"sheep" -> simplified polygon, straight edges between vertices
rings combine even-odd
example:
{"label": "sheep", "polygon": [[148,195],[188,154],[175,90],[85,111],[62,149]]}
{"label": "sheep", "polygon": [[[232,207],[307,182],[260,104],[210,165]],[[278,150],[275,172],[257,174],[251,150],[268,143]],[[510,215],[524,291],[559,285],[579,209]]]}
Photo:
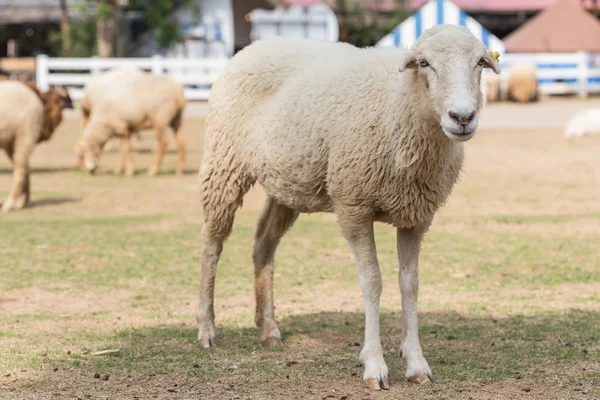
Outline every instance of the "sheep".
{"label": "sheep", "polygon": [[88,121],[94,105],[110,87],[118,87],[128,80],[137,78],[146,74],[146,72],[136,68],[129,67],[125,67],[103,72],[94,76],[88,81],[84,88],[83,96],[80,102],[80,106],[82,113],[82,125],[84,128]]}
{"label": "sheep", "polygon": [[118,137],[123,139],[124,149],[124,157],[126,157],[126,176],[133,176],[134,172],[133,164],[128,146],[131,135],[139,129],[152,126],[156,130],[157,138],[155,163],[148,169],[148,175],[153,176],[158,172],[167,146],[169,142],[169,133],[174,134],[177,143],[178,161],[176,173],[182,175],[185,164],[185,144],[183,133],[180,129],[183,110],[186,102],[182,85],[167,76],[157,76],[148,74],[127,81],[118,87],[110,87],[94,105],[90,118],[84,127],[81,139],[76,147],[76,153],[80,164],[92,174],[97,167],[100,154],[107,141],[112,137]]}
{"label": "sheep", "polygon": [[218,261],[225,241],[231,232],[235,213],[251,186],[259,182],[268,197],[256,229],[254,251],[256,308],[255,319],[263,346],[281,345],[281,334],[274,315],[273,285],[274,257],[279,241],[301,213],[334,212],[340,228],[352,251],[365,304],[365,341],[359,356],[365,368],[363,378],[370,389],[388,389],[388,368],[384,360],[379,335],[379,300],[382,286],[373,233],[373,222],[382,222],[396,226],[404,337],[401,354],[407,359],[406,378],[411,382],[433,381],[431,370],[423,355],[418,337],[417,306],[419,248],[436,212],[445,202],[458,178],[463,161],[463,143],[474,136],[483,99],[480,87],[482,68],[489,68],[498,74],[501,68],[480,41],[464,27],[440,25],[427,30],[407,51],[385,48],[358,49],[350,45],[308,39],[274,38],[255,42],[236,54],[211,88],[205,134],[204,155],[198,174],[201,202],[204,212],[201,253],[200,306],[197,315],[199,343],[206,348],[215,345],[214,286]]}
{"label": "sheep", "polygon": [[62,121],[62,112],[64,108],[72,108],[72,102],[67,91],[62,88],[53,88],[45,93],[40,92],[32,82],[2,81],[0,85],[0,145],[5,151],[13,163],[13,185],[8,197],[2,204],[2,212],[21,210],[30,200],[29,158],[36,144],[50,139],[56,128]]}
{"label": "sheep", "polygon": [[[137,78],[144,75],[148,72],[132,67],[124,67],[106,71],[92,77],[84,87],[83,96],[80,102],[80,107],[82,114],[82,128],[84,128],[88,121],[94,105],[111,86],[118,87],[128,80]],[[125,143],[122,141],[130,139],[120,139],[116,138],[108,141],[103,150],[111,150],[118,140],[121,142],[122,157],[120,166],[116,171],[117,174],[122,173],[125,166],[126,160],[130,157],[129,152],[131,145],[135,143],[134,139],[139,139],[139,133],[135,132],[130,143]]]}
{"label": "sheep", "polygon": [[538,97],[538,83],[535,64],[525,63],[517,64],[512,67],[508,75],[508,95],[511,100],[521,103],[537,101]]}
{"label": "sheep", "polygon": [[600,135],[600,108],[597,107],[593,108],[587,108],[580,110],[576,113],[567,121],[564,132],[564,136],[567,138],[582,137],[590,135]]}

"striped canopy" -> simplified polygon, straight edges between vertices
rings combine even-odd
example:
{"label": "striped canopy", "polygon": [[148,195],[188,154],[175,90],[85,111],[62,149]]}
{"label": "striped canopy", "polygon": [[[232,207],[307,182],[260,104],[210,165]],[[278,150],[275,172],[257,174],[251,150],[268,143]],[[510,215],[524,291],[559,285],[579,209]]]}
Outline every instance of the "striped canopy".
{"label": "striped canopy", "polygon": [[409,18],[404,21],[390,33],[384,37],[377,43],[376,47],[398,47],[409,48],[425,30],[439,24],[448,24],[466,26],[474,35],[480,39],[489,50],[505,53],[505,47],[502,41],[492,34],[474,19],[468,15],[449,0],[431,0],[425,4]]}

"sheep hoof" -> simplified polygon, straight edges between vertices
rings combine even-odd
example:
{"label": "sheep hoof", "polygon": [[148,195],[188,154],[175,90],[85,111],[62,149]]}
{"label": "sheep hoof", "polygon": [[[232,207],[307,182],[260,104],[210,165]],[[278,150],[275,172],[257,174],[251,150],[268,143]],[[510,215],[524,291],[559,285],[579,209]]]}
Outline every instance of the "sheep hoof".
{"label": "sheep hoof", "polygon": [[435,382],[435,380],[431,374],[420,374],[422,375],[411,376],[413,377],[408,377],[407,380],[412,383],[416,383],[423,384],[429,382]]}
{"label": "sheep hoof", "polygon": [[7,213],[13,211],[17,211],[23,208],[26,204],[27,200],[25,196],[22,196],[17,199],[9,198],[2,203],[2,211],[3,213]]}
{"label": "sheep hoof", "polygon": [[214,338],[210,338],[206,337],[208,338],[203,338],[199,339],[199,343],[205,348],[215,347],[215,340]]}
{"label": "sheep hoof", "polygon": [[215,342],[216,337],[215,333],[214,326],[209,326],[204,329],[200,328],[198,336],[198,342],[205,348],[214,347],[216,344],[216,340]]}
{"label": "sheep hoof", "polygon": [[379,380],[378,380],[374,378],[367,379],[365,382],[366,386],[370,389],[376,391],[378,391],[382,389],[387,390],[389,390],[389,384],[388,379],[389,378],[385,377]]}
{"label": "sheep hoof", "polygon": [[282,344],[282,340],[276,337],[269,337],[262,341],[262,346],[265,347],[270,347],[281,346]]}

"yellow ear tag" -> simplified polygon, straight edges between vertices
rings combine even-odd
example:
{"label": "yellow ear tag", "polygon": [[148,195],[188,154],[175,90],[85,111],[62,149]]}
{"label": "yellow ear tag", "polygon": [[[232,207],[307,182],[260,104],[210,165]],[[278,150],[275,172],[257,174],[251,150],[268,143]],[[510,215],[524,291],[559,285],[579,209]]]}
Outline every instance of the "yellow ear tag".
{"label": "yellow ear tag", "polygon": [[488,52],[491,57],[497,62],[499,62],[500,53],[498,52],[494,52],[490,51]]}

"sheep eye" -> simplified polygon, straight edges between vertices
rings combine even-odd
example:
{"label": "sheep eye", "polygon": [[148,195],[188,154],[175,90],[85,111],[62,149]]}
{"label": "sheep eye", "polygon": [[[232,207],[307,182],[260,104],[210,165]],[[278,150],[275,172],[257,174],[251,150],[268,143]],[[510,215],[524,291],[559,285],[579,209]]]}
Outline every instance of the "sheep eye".
{"label": "sheep eye", "polygon": [[485,59],[483,58],[481,58],[478,63],[479,66],[483,66],[485,63]]}
{"label": "sheep eye", "polygon": [[425,60],[419,60],[419,66],[423,68],[428,67],[429,65],[429,63]]}

